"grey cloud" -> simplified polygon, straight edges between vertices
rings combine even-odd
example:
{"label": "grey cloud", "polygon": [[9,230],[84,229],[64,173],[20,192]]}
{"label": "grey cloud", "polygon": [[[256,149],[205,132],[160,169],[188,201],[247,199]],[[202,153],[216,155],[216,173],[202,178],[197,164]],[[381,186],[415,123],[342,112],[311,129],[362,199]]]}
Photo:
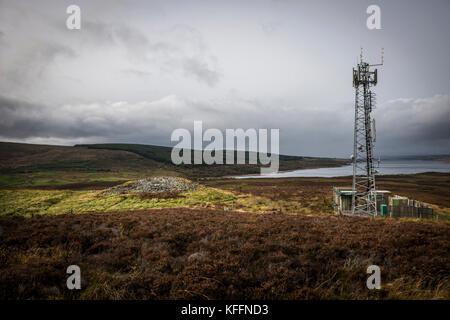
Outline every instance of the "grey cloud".
{"label": "grey cloud", "polygon": [[[33,85],[33,82],[43,77],[48,67],[52,65],[58,57],[67,58],[72,58],[76,57],[76,53],[72,48],[58,43],[50,42],[34,42],[23,51],[21,56],[14,56],[14,64],[4,67],[2,71],[3,75],[2,83],[8,83],[8,86],[29,86]],[[6,42],[2,47],[7,46]]]}
{"label": "grey cloud", "polygon": [[[80,56],[79,61],[88,61],[92,53],[108,52],[107,56],[116,55],[121,64],[129,64],[131,69],[147,71],[154,74],[158,71],[164,75],[177,74],[210,86],[215,86],[219,80],[216,58],[210,52],[200,31],[187,25],[176,24],[163,27],[134,26],[132,21],[120,20],[111,22],[100,13],[82,16],[82,28],[78,31],[68,31],[61,20],[64,14],[56,15],[54,11],[49,13],[44,17],[39,16],[39,12],[35,12],[32,20],[28,22],[22,19],[24,15],[30,15],[29,6],[22,3],[0,3],[0,12],[4,11],[0,23],[1,32],[0,37],[0,73],[4,75],[0,81],[0,89],[11,90],[22,93],[16,86],[31,85],[35,82],[42,82],[42,78],[48,69],[55,65],[55,61],[58,57],[73,58]],[[3,36],[3,26],[14,31],[8,38]],[[127,53],[126,60],[121,55],[122,48]]]}
{"label": "grey cloud", "polygon": [[0,2],[0,25],[1,29],[0,38],[0,81],[0,89],[4,88],[8,91],[13,89],[19,86],[30,87],[38,80],[43,82],[47,69],[53,65],[58,58],[72,58],[76,57],[76,51],[59,40],[58,36],[49,38],[47,29],[42,27],[46,22],[36,18],[21,4],[17,4],[13,2]]}
{"label": "grey cloud", "polygon": [[[0,136],[9,139],[54,138],[63,139],[86,138],[94,138],[123,140],[128,138],[134,140],[146,136],[154,138],[163,137],[170,137],[171,120],[178,119],[174,116],[186,105],[175,97],[169,97],[156,101],[131,104],[127,102],[107,102],[78,105],[51,106],[31,103],[6,97],[0,96]],[[171,125],[182,125],[180,121],[176,123]]]}
{"label": "grey cloud", "polygon": [[[205,127],[228,128],[280,128],[281,151],[292,154],[349,156],[353,145],[353,105],[354,93],[349,75],[362,45],[369,62],[379,61],[379,47],[386,47],[386,59],[376,91],[381,104],[375,112],[378,127],[376,153],[446,153],[450,150],[449,133],[448,72],[450,49],[447,32],[449,28],[448,1],[442,0],[431,5],[425,2],[400,0],[383,3],[382,30],[368,30],[365,25],[366,6],[356,1],[340,3],[330,0],[318,2],[266,1],[251,4],[240,1],[161,1],[134,1],[132,9],[129,3],[80,0],[82,11],[82,30],[70,31],[65,28],[65,4],[48,0],[40,0],[39,5],[27,0],[0,1],[0,139],[27,141],[70,143],[80,139],[84,142],[131,142],[169,144],[171,130],[181,127],[191,129],[194,120],[203,120]],[[405,7],[413,24],[405,23]],[[447,95],[435,96],[438,91]]]}
{"label": "grey cloud", "polygon": [[1,118],[0,135],[7,138],[25,138],[36,137],[47,138],[51,137],[66,138],[95,135],[95,131],[101,128],[85,127],[78,122],[79,117],[75,118],[71,117],[63,120],[58,114],[64,116],[61,111],[53,112],[54,109],[44,105],[36,104],[0,96],[0,106]]}
{"label": "grey cloud", "polygon": [[[0,96],[0,107],[1,117],[0,136],[4,139],[28,139],[45,138],[71,141],[75,139],[82,139],[87,142],[115,141],[170,145],[170,136],[173,129],[180,128],[192,130],[193,120],[202,120],[205,128],[213,127],[223,130],[227,128],[280,128],[280,140],[282,152],[294,154],[330,156],[349,156],[352,147],[353,113],[352,107],[343,108],[337,115],[334,108],[304,108],[300,110],[294,108],[266,105],[258,101],[235,99],[216,101],[194,101],[182,99],[176,96],[168,96],[163,99],[133,103],[127,102],[103,102],[53,107],[29,103]],[[450,95],[418,99],[402,99],[391,101],[379,107],[377,119],[377,131],[376,154],[414,153],[421,154],[429,152],[436,153],[446,153],[450,145],[449,118]],[[428,117],[424,118],[422,110],[427,110]],[[431,141],[439,141],[439,146],[433,145]],[[411,145],[415,146],[412,153]],[[267,114],[273,115],[268,119]]]}
{"label": "grey cloud", "polygon": [[108,44],[106,45],[114,44],[114,33],[110,25],[108,24],[95,21],[92,21],[88,19],[83,19],[83,27],[82,25],[83,30],[90,30],[88,32],[80,34],[86,39],[95,42],[96,44],[103,45]]}
{"label": "grey cloud", "polygon": [[121,45],[136,54],[144,54],[149,45],[149,40],[144,34],[137,29],[122,23],[107,23],[96,21],[92,21],[85,19],[83,22],[83,31],[82,35],[93,44],[114,45]]}
{"label": "grey cloud", "polygon": [[195,58],[187,58],[183,64],[184,70],[187,75],[191,74],[197,79],[206,83],[210,86],[214,86],[218,83],[220,78],[220,74],[214,68],[210,68],[206,62],[199,60]]}
{"label": "grey cloud", "polygon": [[264,22],[260,24],[260,26],[263,31],[266,35],[271,35],[279,29],[282,25],[282,23],[277,21],[270,21],[268,22]]}
{"label": "grey cloud", "polygon": [[125,69],[127,70],[122,70],[122,73],[132,75],[138,77],[147,77],[152,75],[152,73],[150,72],[145,71],[141,70],[133,69]]}
{"label": "grey cloud", "polygon": [[420,154],[428,152],[433,153],[448,153],[450,149],[450,95],[437,95],[432,97],[417,99],[395,99],[382,104],[375,114],[377,118],[377,126],[378,140],[377,144],[381,144],[386,151],[390,153],[400,153]]}
{"label": "grey cloud", "polygon": [[114,24],[89,21],[83,23],[83,30],[86,30],[88,35],[93,42],[108,45],[120,45],[126,48],[130,56],[135,59],[148,63],[154,62],[164,64],[163,72],[176,71],[180,66],[182,73],[186,76],[191,77],[210,86],[214,86],[220,81],[220,74],[217,70],[217,63],[215,58],[211,56],[200,33],[193,28],[185,25],[178,25],[162,32],[158,35],[151,33],[145,34],[138,29],[127,25],[118,23]]}

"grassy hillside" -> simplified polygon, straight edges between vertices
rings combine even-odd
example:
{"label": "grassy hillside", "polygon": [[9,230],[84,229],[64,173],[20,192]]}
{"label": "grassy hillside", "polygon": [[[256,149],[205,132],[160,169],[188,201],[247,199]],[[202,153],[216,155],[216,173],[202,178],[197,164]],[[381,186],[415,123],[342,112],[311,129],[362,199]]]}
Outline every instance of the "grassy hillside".
{"label": "grassy hillside", "polygon": [[[206,177],[216,177],[232,175],[254,174],[260,172],[260,165],[173,165],[171,161],[171,147],[131,144],[102,144],[67,146],[57,146],[11,143],[0,142],[0,187],[42,186],[81,183],[90,184],[105,181],[119,181],[132,179],[144,176],[169,175],[182,176],[194,179]],[[293,170],[298,169],[337,166],[346,164],[348,160],[289,156],[280,155],[280,170]],[[250,155],[246,152],[246,158]]]}
{"label": "grassy hillside", "polygon": [[102,149],[75,148],[68,146],[57,146],[9,143],[0,142],[0,169],[4,171],[17,172],[25,172],[45,170],[58,170],[65,169],[70,170],[101,171],[122,170],[138,170],[156,165],[158,161],[153,160],[149,157],[144,158],[132,152]]}
{"label": "grassy hillside", "polygon": [[145,158],[164,163],[171,164],[171,152],[172,148],[163,146],[146,145],[138,144],[82,144],[80,145],[75,145],[74,148],[85,148],[95,150],[107,150],[124,151],[133,153],[141,156]]}
{"label": "grassy hillside", "polygon": [[171,174],[162,163],[143,157],[131,152],[112,150],[106,150],[70,147],[66,146],[56,146],[10,143],[0,142],[0,187],[6,187],[60,185],[74,183],[84,183],[127,180],[145,175]]}
{"label": "grassy hillside", "polygon": [[[134,144],[81,144],[73,146],[80,148],[111,150],[118,150],[131,152],[156,161],[165,163],[172,164],[171,157],[172,147],[150,145]],[[279,160],[285,165],[289,165],[286,163],[295,163],[299,161],[320,161],[324,163],[329,162],[333,164],[342,161],[342,159],[328,158],[308,157],[284,155],[279,155]],[[248,160],[250,152],[245,152],[245,159]],[[223,162],[225,163],[225,150],[224,152]],[[235,159],[237,156],[237,152],[235,152]],[[191,156],[193,160],[193,152]]]}
{"label": "grassy hillside", "polygon": [[[131,144],[92,144],[88,145],[77,145],[74,147],[80,147],[94,149],[120,150],[134,153],[149,159],[157,161],[171,166],[172,170],[190,178],[209,177],[216,177],[232,175],[252,174],[256,174],[260,172],[261,164],[259,164],[259,155],[257,155],[258,161],[257,165],[244,164],[242,165],[208,165],[204,164],[198,165],[180,165],[176,166],[172,165],[171,156],[172,148],[161,146]],[[280,167],[280,171],[289,170],[304,169],[324,167],[332,167],[347,164],[349,161],[345,159],[310,157],[283,155],[279,155]],[[249,158],[250,152],[245,152],[244,156],[247,164]],[[239,157],[236,151],[233,158],[237,159]],[[223,152],[223,163],[225,163],[225,152]],[[193,151],[191,151],[191,159],[193,159]]]}

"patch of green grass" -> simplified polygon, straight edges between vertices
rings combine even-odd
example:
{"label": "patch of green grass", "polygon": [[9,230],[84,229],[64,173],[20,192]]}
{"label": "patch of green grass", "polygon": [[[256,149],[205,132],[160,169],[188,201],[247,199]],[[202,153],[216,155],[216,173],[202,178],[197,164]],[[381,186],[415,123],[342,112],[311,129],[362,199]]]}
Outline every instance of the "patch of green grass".
{"label": "patch of green grass", "polygon": [[102,212],[136,210],[154,208],[181,207],[190,207],[201,206],[206,203],[213,204],[226,204],[235,200],[236,198],[233,194],[215,189],[201,187],[199,189],[185,193],[180,197],[165,199],[141,199],[134,194],[112,195],[103,197],[99,196],[100,191],[40,190],[4,190],[0,195],[0,217],[15,215],[29,216],[33,215],[46,214],[53,215],[71,213]]}
{"label": "patch of green grass", "polygon": [[20,184],[21,182],[21,180],[19,176],[18,175],[10,174],[0,174],[0,186],[15,186]]}
{"label": "patch of green grass", "polygon": [[58,172],[41,171],[41,172],[28,173],[16,174],[0,174],[0,187],[11,187],[30,186],[53,185],[60,185],[70,183],[71,181],[62,177]]}
{"label": "patch of green grass", "polygon": [[50,185],[62,185],[74,183],[85,182],[110,181],[119,181],[136,179],[141,177],[163,175],[175,175],[168,173],[162,169],[155,170],[151,170],[142,172],[127,171],[115,172],[92,172],[86,171],[82,172],[78,171],[43,171],[26,173],[6,174],[0,174],[0,187],[4,188],[13,187],[36,187]]}

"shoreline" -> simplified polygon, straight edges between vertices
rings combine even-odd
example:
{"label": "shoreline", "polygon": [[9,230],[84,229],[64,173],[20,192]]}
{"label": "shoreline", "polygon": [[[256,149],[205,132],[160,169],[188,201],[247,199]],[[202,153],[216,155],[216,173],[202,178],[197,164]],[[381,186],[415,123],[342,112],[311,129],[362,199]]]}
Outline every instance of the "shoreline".
{"label": "shoreline", "polygon": [[[346,165],[330,166],[321,167],[311,168],[298,169],[286,170],[280,170],[276,173],[286,173],[293,172],[301,170],[313,170],[331,168],[338,168],[347,166],[352,164],[344,164]],[[228,178],[232,179],[236,179],[238,177],[245,177],[249,176],[250,177],[258,176],[261,174],[253,173],[255,174],[250,174],[242,176],[238,176],[234,175],[233,176],[213,177],[209,177],[206,179],[224,178],[228,179]],[[244,179],[246,178],[241,178]]]}
{"label": "shoreline", "polygon": [[[301,169],[289,170],[283,171],[279,171],[272,176],[268,174],[261,176],[261,174],[254,174],[235,176],[228,176],[223,178],[244,179],[274,179],[297,178],[330,178],[351,177],[352,173],[347,174],[343,175],[342,174],[331,176],[325,176],[321,175],[313,176],[278,176],[278,174],[285,174],[291,172],[295,172],[309,170],[315,170],[335,168],[340,168],[345,167],[353,165],[350,162],[350,164],[338,166]],[[448,169],[449,171],[436,171],[432,169],[426,171],[422,171],[416,172],[384,173],[376,174],[376,176],[398,176],[419,174],[428,173],[450,173],[450,167]],[[428,160],[416,159],[405,159],[404,161],[440,162],[441,163],[450,164],[450,161],[443,159],[432,159]],[[389,162],[392,161],[401,161],[403,160],[385,160]]]}

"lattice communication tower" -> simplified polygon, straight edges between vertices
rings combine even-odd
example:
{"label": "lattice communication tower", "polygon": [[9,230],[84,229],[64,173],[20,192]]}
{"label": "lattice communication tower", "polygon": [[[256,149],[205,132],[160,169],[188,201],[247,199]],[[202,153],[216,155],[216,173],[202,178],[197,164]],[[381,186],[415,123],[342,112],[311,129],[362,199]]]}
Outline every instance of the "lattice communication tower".
{"label": "lattice communication tower", "polygon": [[375,139],[375,121],[371,119],[371,113],[376,104],[376,94],[370,89],[377,84],[378,78],[378,74],[377,69],[370,69],[375,66],[383,65],[383,49],[381,57],[382,62],[379,64],[371,65],[363,61],[361,49],[360,61],[355,69],[353,69],[353,86],[355,89],[355,111],[354,134],[354,148],[352,157],[353,161],[352,208],[352,215],[373,216],[377,215],[375,172],[373,150]]}

